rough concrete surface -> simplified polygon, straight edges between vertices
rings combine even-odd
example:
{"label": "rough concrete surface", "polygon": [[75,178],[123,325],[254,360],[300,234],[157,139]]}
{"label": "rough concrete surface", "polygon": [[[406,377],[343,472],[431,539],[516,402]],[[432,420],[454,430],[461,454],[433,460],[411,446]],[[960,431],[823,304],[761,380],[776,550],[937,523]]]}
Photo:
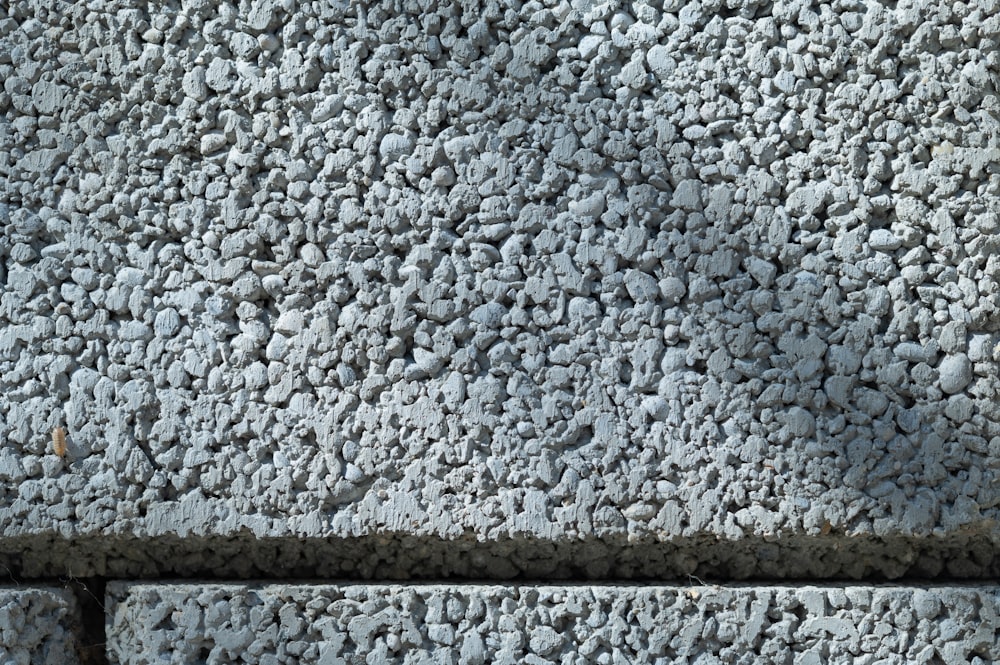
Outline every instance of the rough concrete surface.
{"label": "rough concrete surface", "polygon": [[0,663],[15,665],[74,665],[79,664],[77,631],[81,623],[76,599],[72,591],[64,588],[26,587],[0,587]]}
{"label": "rough concrete surface", "polygon": [[906,663],[985,664],[999,659],[1000,593],[996,587],[751,587],[507,586],[471,585],[426,586],[155,584],[117,583],[109,587],[109,662],[119,665],[154,663],[492,663],[501,664],[761,663]]}
{"label": "rough concrete surface", "polygon": [[[477,542],[781,542],[820,535],[890,545],[896,539],[982,538],[992,561],[1000,492],[998,187],[997,3],[715,0],[646,2],[386,0],[382,2],[15,0],[0,7],[0,531],[7,553],[29,542],[142,542],[159,537],[470,539]],[[68,433],[66,455],[54,454],[49,433],[59,425]]]}

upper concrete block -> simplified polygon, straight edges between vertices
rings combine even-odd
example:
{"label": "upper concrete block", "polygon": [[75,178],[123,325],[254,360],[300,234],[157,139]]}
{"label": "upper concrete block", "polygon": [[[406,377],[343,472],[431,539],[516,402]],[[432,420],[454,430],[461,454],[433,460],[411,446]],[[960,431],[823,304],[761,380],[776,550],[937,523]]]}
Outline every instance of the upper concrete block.
{"label": "upper concrete block", "polygon": [[[22,554],[45,550],[60,568],[198,571],[207,561],[172,557],[180,538],[309,540],[313,546],[359,538],[373,557],[383,542],[417,542],[411,562],[435,542],[463,539],[497,558],[511,541],[539,560],[549,543],[686,546],[660,575],[711,565],[717,538],[754,560],[814,540],[831,559],[877,547],[888,574],[944,568],[946,548],[974,542],[953,574],[994,573],[1000,453],[996,247],[999,143],[990,70],[995,36],[985,3],[933,4],[934,10],[877,2],[818,8],[800,2],[600,3],[270,2],[151,5],[108,1],[12,4],[0,14],[0,225],[0,551],[10,566],[42,574],[49,561]],[[828,575],[853,574],[842,561],[826,567]]]}

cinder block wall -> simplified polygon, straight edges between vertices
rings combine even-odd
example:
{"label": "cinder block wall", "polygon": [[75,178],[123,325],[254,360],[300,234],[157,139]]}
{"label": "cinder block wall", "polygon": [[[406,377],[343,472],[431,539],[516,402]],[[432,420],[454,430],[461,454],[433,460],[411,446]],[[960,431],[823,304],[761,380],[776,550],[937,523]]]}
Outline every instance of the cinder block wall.
{"label": "cinder block wall", "polygon": [[[783,580],[981,580],[997,574],[1000,432],[998,401],[1000,118],[996,2],[502,1],[266,2],[11,0],[0,9],[0,563],[17,583],[88,579],[90,590],[136,578],[413,580],[427,578],[545,581]],[[572,639],[558,653],[580,655]]]}

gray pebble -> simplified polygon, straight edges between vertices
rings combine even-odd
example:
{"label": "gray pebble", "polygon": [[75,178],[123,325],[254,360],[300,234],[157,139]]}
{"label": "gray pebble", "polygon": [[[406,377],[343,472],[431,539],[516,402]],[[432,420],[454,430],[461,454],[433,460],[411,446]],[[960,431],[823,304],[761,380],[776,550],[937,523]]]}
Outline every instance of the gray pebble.
{"label": "gray pebble", "polygon": [[637,302],[654,301],[659,295],[659,287],[654,277],[638,270],[630,269],[625,273],[625,286],[630,297]]}
{"label": "gray pebble", "polygon": [[869,235],[868,242],[871,248],[878,251],[889,252],[893,251],[899,248],[902,244],[901,240],[897,237],[888,229],[873,229]]}
{"label": "gray pebble", "polygon": [[157,312],[154,322],[154,330],[159,337],[166,338],[170,338],[177,334],[180,328],[181,322],[180,317],[176,309],[169,307]]}
{"label": "gray pebble", "polygon": [[948,394],[953,394],[962,390],[971,382],[973,377],[971,361],[965,353],[958,353],[945,356],[940,363],[938,367],[939,379],[941,390]]}

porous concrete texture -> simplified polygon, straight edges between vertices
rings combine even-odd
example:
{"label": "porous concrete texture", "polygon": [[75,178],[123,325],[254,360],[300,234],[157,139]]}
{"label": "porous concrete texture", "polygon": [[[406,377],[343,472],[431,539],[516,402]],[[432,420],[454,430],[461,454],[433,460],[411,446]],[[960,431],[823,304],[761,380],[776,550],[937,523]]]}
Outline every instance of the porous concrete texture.
{"label": "porous concrete texture", "polygon": [[[0,535],[10,567],[31,567],[18,552],[91,544],[120,570],[145,557],[182,573],[205,572],[205,560],[178,561],[154,543],[191,538],[305,539],[309,546],[362,538],[372,553],[381,541],[521,543],[528,559],[553,543],[673,544],[706,561],[713,540],[782,548],[801,539],[877,547],[886,561],[908,556],[892,543],[954,548],[960,537],[982,543],[965,574],[995,573],[1000,452],[998,385],[998,131],[996,2],[736,0],[436,2],[13,0],[0,8]],[[68,453],[54,455],[48,434],[58,425],[68,431]],[[820,573],[847,574],[836,562]]]}
{"label": "porous concrete texture", "polygon": [[109,586],[109,661],[116,665],[154,663],[433,663],[494,664],[771,663],[905,663],[986,664],[1000,658],[1000,591],[995,587],[794,587],[630,586],[350,585],[142,584],[119,583]]}
{"label": "porous concrete texture", "polygon": [[0,586],[0,663],[22,665],[75,665],[81,662],[78,657],[78,630],[82,623],[76,599],[72,591],[65,588]]}

